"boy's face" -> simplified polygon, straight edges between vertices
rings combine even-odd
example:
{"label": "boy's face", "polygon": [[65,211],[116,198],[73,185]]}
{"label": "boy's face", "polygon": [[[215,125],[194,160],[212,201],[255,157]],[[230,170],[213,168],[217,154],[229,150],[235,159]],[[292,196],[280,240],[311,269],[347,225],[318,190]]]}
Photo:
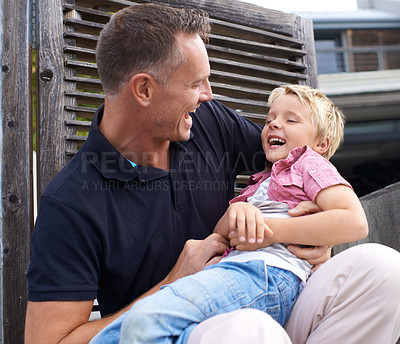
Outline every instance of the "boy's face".
{"label": "boy's face", "polygon": [[269,162],[274,163],[279,160],[286,158],[291,150],[297,147],[301,147],[307,145],[314,150],[318,145],[318,141],[315,137],[315,130],[308,110],[301,102],[299,98],[295,95],[283,95],[277,98],[272,104],[269,112],[266,118],[266,123],[261,135],[262,143],[266,158]]}

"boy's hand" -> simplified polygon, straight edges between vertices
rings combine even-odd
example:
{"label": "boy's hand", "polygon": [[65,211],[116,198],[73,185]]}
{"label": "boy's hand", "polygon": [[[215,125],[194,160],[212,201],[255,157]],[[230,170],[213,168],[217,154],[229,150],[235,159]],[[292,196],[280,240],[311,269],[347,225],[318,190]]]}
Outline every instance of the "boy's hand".
{"label": "boy's hand", "polygon": [[273,234],[270,228],[265,224],[263,215],[259,209],[252,205],[246,202],[237,202],[232,204],[231,204],[227,211],[229,231],[230,231],[229,238],[237,237],[239,243],[255,244],[256,242],[259,244],[263,243],[265,235],[270,236]]}
{"label": "boy's hand", "polygon": [[235,234],[230,234],[230,246],[236,248],[236,250],[241,251],[253,251],[258,250],[258,249],[267,247],[274,243],[273,241],[269,240],[271,231],[267,226],[263,241],[259,243],[260,242],[251,243],[240,241],[237,235]]}

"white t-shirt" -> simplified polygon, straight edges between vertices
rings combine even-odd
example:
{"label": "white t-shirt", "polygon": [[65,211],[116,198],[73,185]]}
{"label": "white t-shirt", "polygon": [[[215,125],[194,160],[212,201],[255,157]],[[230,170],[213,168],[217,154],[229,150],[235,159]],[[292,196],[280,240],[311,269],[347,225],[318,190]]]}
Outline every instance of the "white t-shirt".
{"label": "white t-shirt", "polygon": [[[286,244],[273,244],[273,245],[254,251],[239,251],[235,250],[229,253],[229,255],[221,260],[221,262],[233,261],[238,262],[246,262],[252,260],[264,260],[266,265],[272,266],[290,271],[300,278],[305,283],[312,272],[311,268],[312,266],[306,261],[297,257],[286,249]],[[264,180],[253,195],[247,199],[247,202],[259,208],[265,218],[287,218],[291,216],[288,213],[289,207],[286,203],[271,201],[267,194],[268,187],[270,182],[270,178]]]}

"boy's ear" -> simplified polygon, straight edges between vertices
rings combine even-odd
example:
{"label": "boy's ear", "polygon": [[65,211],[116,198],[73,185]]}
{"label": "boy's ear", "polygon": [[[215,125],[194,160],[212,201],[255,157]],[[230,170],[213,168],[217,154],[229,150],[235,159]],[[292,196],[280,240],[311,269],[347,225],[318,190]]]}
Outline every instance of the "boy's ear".
{"label": "boy's ear", "polygon": [[154,78],[148,74],[144,73],[138,73],[133,76],[130,80],[130,90],[132,95],[138,103],[145,107],[149,105],[153,94],[154,86]]}
{"label": "boy's ear", "polygon": [[314,150],[318,153],[322,155],[323,154],[327,151],[330,145],[330,139],[327,137],[323,138],[318,144],[315,145]]}

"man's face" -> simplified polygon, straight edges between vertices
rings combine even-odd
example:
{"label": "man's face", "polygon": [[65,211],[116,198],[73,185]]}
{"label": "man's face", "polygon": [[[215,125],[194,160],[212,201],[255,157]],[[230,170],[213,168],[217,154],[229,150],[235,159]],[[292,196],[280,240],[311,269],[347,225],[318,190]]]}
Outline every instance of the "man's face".
{"label": "man's face", "polygon": [[155,92],[152,115],[152,120],[153,124],[158,131],[156,135],[160,140],[181,141],[189,140],[192,124],[192,119],[190,113],[193,113],[199,106],[201,102],[211,100],[213,96],[209,82],[210,68],[207,52],[204,43],[198,35],[180,33],[176,37],[177,42],[184,56],[184,61],[168,81],[166,85],[159,85]]}

